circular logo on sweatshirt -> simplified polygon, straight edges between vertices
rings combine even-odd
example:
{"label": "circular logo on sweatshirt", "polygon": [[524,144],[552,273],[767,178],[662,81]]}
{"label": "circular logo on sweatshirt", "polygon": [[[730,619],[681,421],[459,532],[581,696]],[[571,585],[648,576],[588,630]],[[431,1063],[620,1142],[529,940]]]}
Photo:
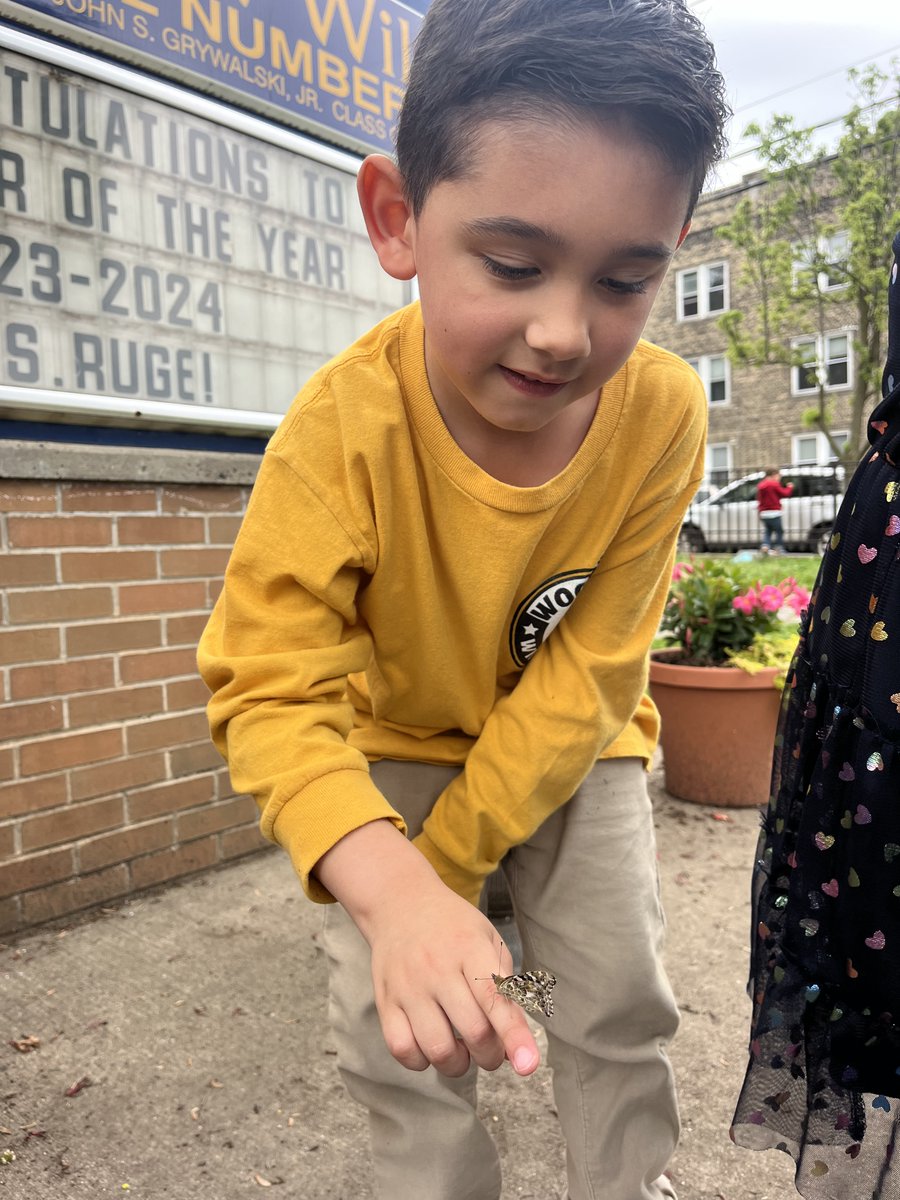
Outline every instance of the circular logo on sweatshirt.
{"label": "circular logo on sweatshirt", "polygon": [[514,616],[510,632],[510,646],[512,657],[518,666],[523,667],[562,619],[592,573],[591,569],[578,569],[553,576],[541,583],[519,606]]}

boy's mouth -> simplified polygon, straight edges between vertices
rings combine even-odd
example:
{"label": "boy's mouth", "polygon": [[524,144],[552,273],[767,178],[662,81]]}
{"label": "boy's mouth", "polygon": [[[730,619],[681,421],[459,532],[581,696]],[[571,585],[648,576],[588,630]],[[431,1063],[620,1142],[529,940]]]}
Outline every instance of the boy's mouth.
{"label": "boy's mouth", "polygon": [[525,395],[543,397],[551,397],[565,387],[569,381],[546,378],[516,371],[501,364],[499,368],[505,379],[518,391]]}

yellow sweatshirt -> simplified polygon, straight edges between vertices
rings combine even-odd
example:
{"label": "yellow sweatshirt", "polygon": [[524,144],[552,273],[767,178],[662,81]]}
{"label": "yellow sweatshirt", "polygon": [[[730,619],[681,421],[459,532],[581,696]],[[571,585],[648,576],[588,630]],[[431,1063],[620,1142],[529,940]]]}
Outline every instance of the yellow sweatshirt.
{"label": "yellow sweatshirt", "polygon": [[199,666],[212,694],[208,709],[213,740],[228,762],[235,790],[252,793],[260,806],[262,833],[284,846],[312,898],[332,899],[309,872],[338,839],[375,818],[403,822],[370,780],[367,762],[381,757],[466,766],[439,798],[416,843],[448,885],[476,902],[482,882],[509,848],[525,840],[574,793],[599,756],[653,756],[659,719],[645,692],[648,652],[665,602],[679,524],[701,476],[706,403],[698,376],[675,356],[643,342],[602,392],[594,421],[574,458],[560,474],[541,486],[522,488],[496,481],[465,456],[444,425],[427,383],[421,310],[415,304],[389,317],[315,375],[295,400],[266,451],[219,597],[199,647]]}

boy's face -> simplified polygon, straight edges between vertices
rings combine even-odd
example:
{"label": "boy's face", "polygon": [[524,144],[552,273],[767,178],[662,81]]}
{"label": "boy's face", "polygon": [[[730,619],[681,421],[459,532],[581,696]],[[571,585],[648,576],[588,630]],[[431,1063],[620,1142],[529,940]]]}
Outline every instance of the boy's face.
{"label": "boy's face", "polygon": [[685,234],[690,183],[669,169],[660,155],[617,124],[572,123],[553,128],[547,122],[482,125],[465,177],[435,184],[418,218],[409,217],[407,236],[414,260],[424,317],[426,366],[434,396],[450,430],[480,424],[490,434],[552,432],[555,420],[573,406],[593,408],[598,390],[620,369],[637,343],[672,255]]}

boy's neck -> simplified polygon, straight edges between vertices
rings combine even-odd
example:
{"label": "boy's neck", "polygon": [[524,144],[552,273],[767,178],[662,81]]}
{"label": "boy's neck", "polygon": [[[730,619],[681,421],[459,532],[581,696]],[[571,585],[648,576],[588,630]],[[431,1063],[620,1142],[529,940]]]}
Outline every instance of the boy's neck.
{"label": "boy's neck", "polygon": [[576,455],[593,422],[600,398],[599,393],[593,393],[565,410],[551,423],[534,432],[508,431],[489,424],[472,413],[469,420],[461,419],[460,414],[441,413],[450,434],[466,455],[484,471],[500,482],[518,487],[536,487],[546,483],[564,470]]}

